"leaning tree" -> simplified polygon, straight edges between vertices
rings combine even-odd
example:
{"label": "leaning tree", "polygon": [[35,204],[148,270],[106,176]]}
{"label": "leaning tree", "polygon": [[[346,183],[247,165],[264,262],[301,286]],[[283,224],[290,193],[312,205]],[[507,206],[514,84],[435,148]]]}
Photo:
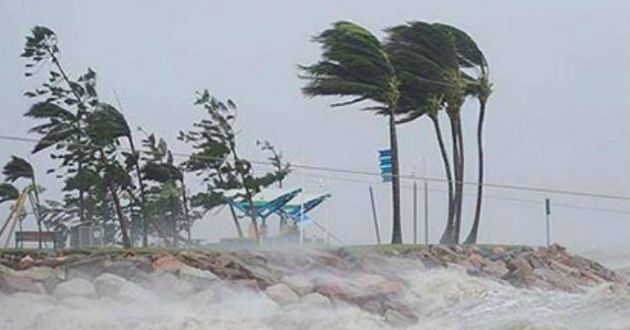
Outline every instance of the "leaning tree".
{"label": "leaning tree", "polygon": [[320,44],[322,48],[321,58],[316,64],[301,66],[302,76],[308,83],[301,89],[306,96],[338,96],[350,99],[344,102],[333,104],[332,107],[345,106],[366,101],[370,101],[377,104],[367,106],[363,110],[371,110],[388,118],[390,145],[392,156],[392,189],[393,217],[392,244],[402,244],[402,235],[400,209],[400,180],[396,120],[400,95],[400,78],[383,44],[368,30],[356,24],[349,22],[341,21],[333,24],[333,26],[314,37],[314,41]]}

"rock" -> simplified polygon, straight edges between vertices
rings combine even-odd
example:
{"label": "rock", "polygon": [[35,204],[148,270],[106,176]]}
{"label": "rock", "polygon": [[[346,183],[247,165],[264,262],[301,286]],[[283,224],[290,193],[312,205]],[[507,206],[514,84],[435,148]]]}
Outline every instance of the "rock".
{"label": "rock", "polygon": [[562,290],[568,292],[577,293],[581,291],[577,282],[571,278],[569,278],[551,270],[546,268],[538,268],[534,270],[534,274],[536,278],[543,282],[547,284],[549,288],[553,289]]}
{"label": "rock", "polygon": [[205,270],[201,270],[190,266],[187,266],[180,269],[178,273],[179,277],[180,278],[188,282],[195,287],[200,288],[206,287],[219,279],[215,274],[209,271]]}
{"label": "rock", "polygon": [[26,278],[37,281],[45,281],[50,278],[56,278],[60,280],[65,280],[66,274],[62,269],[53,268],[44,266],[34,266],[36,267],[31,267],[24,270],[14,272],[13,274],[18,277]]}
{"label": "rock", "polygon": [[123,285],[129,281],[119,276],[113,274],[107,273],[103,273],[96,278],[93,283],[95,288],[96,293],[100,296],[105,296],[114,297],[118,292]]}
{"label": "rock", "polygon": [[384,317],[386,321],[394,326],[399,327],[404,327],[412,325],[417,322],[417,317],[412,316],[403,314],[400,312],[392,309],[388,309],[385,313]]}
{"label": "rock", "polygon": [[153,304],[157,302],[157,298],[154,294],[138,285],[132,282],[126,281],[120,288],[114,298],[119,301],[131,303],[138,302],[144,305]]}
{"label": "rock", "polygon": [[44,266],[34,266],[36,267],[31,267],[24,270],[15,272],[14,275],[17,277],[24,278],[40,282],[48,291],[52,291],[56,285],[66,279],[66,272],[59,268],[52,268]]}
{"label": "rock", "polygon": [[153,280],[155,288],[161,291],[165,291],[173,293],[180,295],[187,295],[192,293],[196,290],[193,285],[179,278],[172,273],[164,272],[159,272],[153,275]]}
{"label": "rock", "polygon": [[260,288],[257,281],[253,279],[242,279],[238,280],[232,280],[228,281],[228,284],[235,288],[240,288],[238,289],[245,288],[250,289],[256,291],[258,291]]}
{"label": "rock", "polygon": [[305,295],[313,291],[314,285],[308,278],[301,276],[297,276],[285,276],[280,280],[286,284],[294,291],[301,296]]}
{"label": "rock", "polygon": [[487,263],[483,266],[482,271],[490,275],[495,277],[500,278],[507,274],[509,271],[504,262],[500,261],[493,261],[487,260]]}
{"label": "rock", "polygon": [[26,278],[17,277],[12,275],[0,274],[0,291],[8,293],[25,292],[41,294],[46,294],[46,290],[43,284],[34,281],[30,279]]}
{"label": "rock", "polygon": [[524,275],[533,273],[533,268],[525,258],[521,257],[517,257],[512,259],[511,259],[506,262],[506,266],[510,272],[518,272]]}
{"label": "rock", "polygon": [[28,255],[26,255],[20,260],[18,264],[20,268],[24,269],[29,267],[33,265],[34,263],[34,259]]}
{"label": "rock", "polygon": [[405,289],[405,285],[400,282],[390,280],[386,280],[373,287],[373,290],[378,293],[387,296],[396,296],[402,294]]}
{"label": "rock", "polygon": [[274,285],[267,287],[265,291],[268,297],[270,298],[280,305],[284,305],[299,302],[299,297],[287,284],[279,283]]}
{"label": "rock", "polygon": [[179,272],[182,268],[189,267],[185,264],[173,256],[168,256],[163,256],[159,257],[153,261],[152,265],[154,269],[166,272]]}
{"label": "rock", "polygon": [[382,300],[376,299],[372,299],[365,302],[360,306],[362,310],[364,310],[368,312],[381,315],[384,314],[384,305]]}
{"label": "rock", "polygon": [[151,263],[147,260],[141,257],[132,257],[120,260],[116,260],[110,263],[104,268],[103,272],[113,274],[124,278],[135,283],[140,284],[148,287],[152,280],[148,274],[152,269]]}
{"label": "rock", "polygon": [[336,283],[332,281],[327,281],[329,282],[320,283],[317,288],[317,291],[322,294],[332,299],[333,298],[340,298],[345,295],[344,294],[344,288],[338,283]]}
{"label": "rock", "polygon": [[304,303],[304,304],[327,308],[332,306],[330,299],[323,295],[318,293],[311,293],[304,295],[300,300],[300,302]]}
{"label": "rock", "polygon": [[96,256],[94,257],[84,258],[72,263],[68,264],[66,267],[66,277],[70,279],[75,278],[92,279],[103,273],[106,267],[110,262],[110,256]]}
{"label": "rock", "polygon": [[85,279],[81,278],[74,278],[56,286],[52,294],[59,299],[62,299],[71,296],[95,296],[95,289],[93,284],[89,281]]}

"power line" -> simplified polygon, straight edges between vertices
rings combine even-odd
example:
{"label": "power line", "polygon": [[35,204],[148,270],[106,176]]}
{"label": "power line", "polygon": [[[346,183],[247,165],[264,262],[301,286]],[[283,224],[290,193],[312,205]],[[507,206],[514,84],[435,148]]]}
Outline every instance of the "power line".
{"label": "power line", "polygon": [[[618,195],[589,192],[571,190],[546,188],[511,184],[488,183],[481,184],[486,187],[496,188],[510,190],[515,190],[555,194],[572,195],[577,196],[630,201],[630,197]],[[291,163],[292,167],[308,170],[329,172],[361,175],[381,177],[382,173],[349,169]],[[430,182],[447,182],[447,180],[442,178],[428,177],[424,176],[420,177],[413,175],[398,175],[399,178],[410,180],[426,180]],[[35,143],[46,140],[39,140],[30,138],[2,135],[0,135],[0,139]],[[199,159],[222,161],[224,158],[199,155],[193,156]],[[251,164],[274,166],[270,161],[250,160]],[[171,155],[181,157],[189,157],[194,155],[185,153],[173,152]],[[465,185],[479,185],[477,182],[469,181],[460,181]],[[130,151],[130,148],[119,147],[119,150]],[[83,145],[77,145],[81,147],[86,147]]]}
{"label": "power line", "polygon": [[[553,205],[558,207],[587,210],[601,212],[619,214],[630,214],[630,211],[618,210],[614,209],[591,207],[572,204],[554,202]],[[350,182],[373,185],[379,184],[383,182],[348,178],[344,178],[312,174],[293,172],[294,175],[327,179],[335,181],[341,181]],[[488,199],[503,200],[538,205],[542,205],[543,201],[539,200],[509,197],[503,196],[484,194],[483,197]],[[432,192],[437,192],[446,193],[445,189],[429,188],[428,190]],[[413,189],[413,185],[409,184],[401,184],[401,188],[410,190]],[[462,193],[466,196],[476,196],[475,194],[469,193]]]}

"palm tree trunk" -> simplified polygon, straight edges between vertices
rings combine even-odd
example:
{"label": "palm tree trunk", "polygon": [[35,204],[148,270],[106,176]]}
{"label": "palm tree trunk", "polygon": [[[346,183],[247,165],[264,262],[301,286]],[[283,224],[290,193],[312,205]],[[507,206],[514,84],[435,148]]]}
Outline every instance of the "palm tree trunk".
{"label": "palm tree trunk", "polygon": [[474,216],[473,225],[469,234],[465,241],[466,244],[476,244],[477,240],[479,227],[481,210],[483,190],[484,161],[483,150],[483,124],[485,116],[485,110],[486,104],[485,100],[480,100],[480,109],[478,121],[477,132],[478,160],[478,176],[477,195],[475,212]]}
{"label": "palm tree trunk", "polygon": [[389,118],[390,145],[392,157],[392,191],[393,215],[392,244],[403,244],[400,213],[400,185],[399,164],[397,140],[396,125],[394,115],[394,111],[391,111]]}
{"label": "palm tree trunk", "polygon": [[[146,196],[144,183],[142,177],[141,170],[139,164],[139,157],[135,159],[134,165],[138,178],[138,182],[140,187],[141,207],[143,219],[142,223],[143,237],[142,246],[147,248],[148,244],[148,222],[150,221],[148,213],[146,207]],[[137,156],[135,147],[132,136],[127,136],[131,151],[134,155],[135,158],[136,154]]]}
{"label": "palm tree trunk", "polygon": [[[120,225],[123,243],[123,248],[128,249],[132,247],[131,241],[129,237],[128,227],[127,222],[124,216],[120,202],[113,182],[109,178],[105,178],[105,180],[113,200],[118,219]],[[108,166],[108,162],[102,150],[100,150],[101,159],[106,167]]]}
{"label": "palm tree trunk", "polygon": [[458,173],[458,178],[456,178],[456,190],[457,198],[456,211],[456,215],[454,223],[454,243],[459,244],[460,231],[461,227],[461,220],[463,201],[463,192],[464,170],[464,150],[462,128],[461,123],[461,119],[458,114],[456,118],[457,141],[459,153],[458,154],[459,158],[458,165],[459,168]]}
{"label": "palm tree trunk", "polygon": [[459,197],[458,191],[459,169],[459,145],[457,136],[456,121],[455,115],[449,113],[449,118],[452,144],[453,170],[454,175],[453,184],[454,194],[453,192],[451,213],[447,223],[447,225],[440,241],[441,244],[446,244],[448,245],[457,243],[455,239],[455,224],[457,216],[457,208]]}
{"label": "palm tree trunk", "polygon": [[437,116],[430,116],[434,126],[441,155],[447,180],[448,188],[448,209],[447,224],[452,223],[453,209],[454,204],[453,203],[453,178],[451,170],[451,166],[446,149],[441,130]]}

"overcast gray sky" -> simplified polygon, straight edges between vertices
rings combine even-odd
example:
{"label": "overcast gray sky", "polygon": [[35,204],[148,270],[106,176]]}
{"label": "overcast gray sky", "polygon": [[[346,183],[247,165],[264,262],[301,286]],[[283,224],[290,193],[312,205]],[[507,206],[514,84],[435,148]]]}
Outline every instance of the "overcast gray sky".
{"label": "overcast gray sky", "polygon": [[[175,151],[189,151],[174,138],[179,130],[188,128],[199,116],[192,106],[196,90],[207,88],[218,98],[232,98],[239,106],[240,147],[251,159],[263,159],[254,144],[257,139],[270,139],[290,160],[299,163],[377,172],[377,149],[389,145],[385,119],[353,109],[329,109],[334,99],[308,99],[301,96],[296,64],[316,61],[320,50],[309,38],[337,20],[353,20],[380,35],[383,28],[411,20],[449,23],[467,31],[485,52],[496,89],[489,102],[486,128],[487,182],[505,183],[630,196],[630,97],[629,2],[624,1],[302,1],[0,1],[0,132],[4,135],[25,136],[34,123],[22,117],[30,102],[21,93],[42,81],[37,78],[25,79],[20,54],[25,36],[33,25],[46,25],[57,32],[64,65],[73,76],[82,73],[88,65],[98,72],[101,99],[115,104],[114,91],[118,94],[129,122],[167,139]],[[629,211],[628,203],[593,199],[488,189],[481,232],[482,242],[544,243],[543,199],[550,196],[554,202]],[[335,198],[312,214],[347,243],[367,243],[374,239],[366,183],[343,181],[339,178],[378,182],[378,178],[298,171],[289,179],[289,185],[313,190],[324,183]],[[630,236],[630,215],[556,207],[553,216],[553,240],[569,245],[584,247],[628,243]],[[422,173],[422,158],[426,159],[428,177],[443,177],[433,131],[426,119],[400,127],[402,173]],[[207,217],[195,227],[194,236],[212,240],[235,235],[227,214]],[[430,197],[430,238],[434,242],[442,231],[444,216],[444,186],[432,182]],[[468,179],[474,179],[476,101],[470,99],[464,107]],[[376,183],[375,189],[383,236],[390,238],[390,202],[388,185]],[[0,162],[5,162],[12,154],[26,156],[32,145],[0,140]],[[403,217],[406,241],[411,238],[411,190],[403,189]],[[31,156],[41,178],[51,162],[45,154]],[[56,198],[61,183],[49,177],[39,181],[50,188],[45,197]],[[468,196],[463,235],[468,231],[474,196]],[[540,204],[496,198],[492,196],[536,200]],[[307,233],[322,236],[315,227]]]}

